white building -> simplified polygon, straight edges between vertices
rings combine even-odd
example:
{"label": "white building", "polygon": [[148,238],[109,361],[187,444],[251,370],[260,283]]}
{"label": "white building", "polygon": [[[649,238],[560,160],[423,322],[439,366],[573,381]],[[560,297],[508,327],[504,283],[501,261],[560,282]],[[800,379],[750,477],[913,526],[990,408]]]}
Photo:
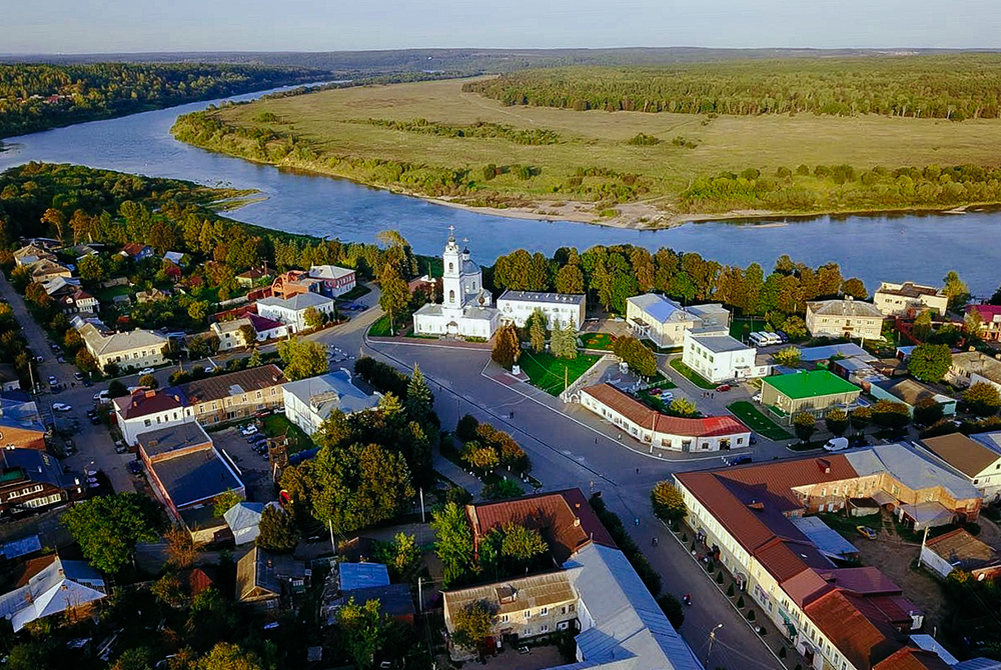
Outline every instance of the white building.
{"label": "white building", "polygon": [[807,302],[805,323],[810,334],[815,337],[822,337],[880,339],[884,316],[874,304],[855,300],[850,295],[844,299]]}
{"label": "white building", "polygon": [[756,362],[757,352],[755,348],[744,344],[729,335],[727,328],[701,328],[685,330],[682,362],[710,382],[719,383],[740,379],[754,378],[767,376],[771,370],[771,366],[766,364],[758,365]]}
{"label": "white building", "polygon": [[413,314],[414,332],[419,335],[443,335],[489,339],[495,333],[500,317],[500,311],[493,307],[492,295],[483,287],[481,270],[477,264],[471,260],[468,248],[460,250],[450,226],[450,234],[443,253],[442,304],[425,304]]}
{"label": "white building", "polygon": [[585,318],[587,298],[583,295],[518,291],[506,290],[497,301],[497,308],[500,312],[502,321],[513,323],[519,327],[524,327],[526,320],[538,309],[546,316],[546,328],[562,327],[571,322],[576,330],[580,330]]}
{"label": "white building", "polygon": [[955,433],[929,438],[922,439],[925,448],[963,476],[979,490],[988,504],[1001,498],[1001,433],[994,432],[973,435],[968,437],[960,433]]}
{"label": "white building", "polygon": [[873,303],[882,314],[889,316],[915,316],[926,310],[941,315],[945,315],[948,305],[948,298],[941,289],[915,284],[911,282],[899,283],[883,282],[873,295]]}
{"label": "white building", "polygon": [[308,329],[305,316],[308,309],[313,308],[319,312],[333,317],[335,310],[335,301],[328,297],[314,293],[307,292],[298,294],[286,299],[274,297],[265,298],[257,301],[258,314],[262,317],[280,322],[288,326],[289,330],[293,333]]}
{"label": "white building", "polygon": [[1001,391],[1001,361],[978,351],[952,353],[952,362],[945,380],[958,387],[968,387],[981,382],[992,386]]}
{"label": "white building", "polygon": [[111,332],[97,319],[85,319],[75,316],[70,322],[81,336],[87,349],[97,361],[100,369],[112,363],[118,365],[121,370],[138,369],[160,365],[166,362],[163,351],[168,339],[149,331],[140,329],[119,333]]}
{"label": "white building", "polygon": [[700,318],[684,309],[677,303],[661,295],[649,293],[628,298],[626,305],[626,320],[630,329],[638,338],[651,340],[659,347],[665,348],[681,346],[684,340],[684,332],[701,322]]}
{"label": "white building", "polygon": [[340,411],[345,414],[372,409],[378,406],[382,394],[376,393],[369,395],[353,384],[350,373],[343,369],[332,373],[287,383],[282,386],[285,416],[309,435],[312,435],[333,412]]}
{"label": "white building", "polygon": [[112,399],[115,420],[125,442],[130,446],[136,446],[140,434],[150,431],[196,421],[183,398],[178,394],[139,388],[130,395]]}
{"label": "white building", "polygon": [[356,287],[356,270],[330,265],[311,266],[309,273],[310,278],[323,279],[322,293],[330,297],[338,297],[350,291]]}

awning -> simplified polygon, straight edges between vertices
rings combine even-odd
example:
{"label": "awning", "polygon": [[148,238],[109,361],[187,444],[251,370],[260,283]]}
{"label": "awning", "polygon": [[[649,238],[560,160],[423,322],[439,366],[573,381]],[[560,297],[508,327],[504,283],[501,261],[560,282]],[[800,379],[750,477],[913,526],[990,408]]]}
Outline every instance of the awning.
{"label": "awning", "polygon": [[926,527],[935,527],[952,523],[955,514],[937,502],[924,502],[916,504],[905,504],[900,507],[902,513],[914,521],[916,530]]}

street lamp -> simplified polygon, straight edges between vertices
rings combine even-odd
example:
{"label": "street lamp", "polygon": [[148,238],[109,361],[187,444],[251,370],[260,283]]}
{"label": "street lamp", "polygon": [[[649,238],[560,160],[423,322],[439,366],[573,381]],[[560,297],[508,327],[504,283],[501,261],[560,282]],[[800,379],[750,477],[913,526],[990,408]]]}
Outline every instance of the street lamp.
{"label": "street lamp", "polygon": [[722,628],[723,624],[719,622],[710,632],[708,638],[708,648],[705,665],[708,668],[710,664],[710,660],[713,644],[716,638],[716,631]]}

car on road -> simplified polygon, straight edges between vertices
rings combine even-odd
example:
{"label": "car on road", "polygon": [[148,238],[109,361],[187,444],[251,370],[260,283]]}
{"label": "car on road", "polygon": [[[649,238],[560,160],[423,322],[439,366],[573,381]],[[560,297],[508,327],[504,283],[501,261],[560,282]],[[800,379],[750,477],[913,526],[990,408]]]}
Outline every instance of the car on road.
{"label": "car on road", "polygon": [[834,452],[843,450],[849,448],[850,444],[848,438],[842,437],[833,437],[823,445],[823,450],[830,452]]}
{"label": "car on road", "polygon": [[875,530],[870,527],[862,525],[858,525],[860,526],[856,526],[856,530],[865,537],[870,540],[874,540],[877,538],[877,534]]}
{"label": "car on road", "polygon": [[717,392],[725,392],[730,391],[732,387],[728,384],[721,384],[715,388],[716,393]]}
{"label": "car on road", "polygon": [[72,410],[72,408],[70,405],[62,403],[53,403],[52,408],[54,411],[61,412],[68,412]]}
{"label": "car on road", "polygon": [[152,374],[156,371],[151,367],[147,367],[139,371],[138,374],[140,376],[149,375],[147,374]]}
{"label": "car on road", "polygon": [[722,457],[723,462],[728,466],[735,466],[753,462],[752,456],[745,454],[740,454],[742,455],[726,456]]}

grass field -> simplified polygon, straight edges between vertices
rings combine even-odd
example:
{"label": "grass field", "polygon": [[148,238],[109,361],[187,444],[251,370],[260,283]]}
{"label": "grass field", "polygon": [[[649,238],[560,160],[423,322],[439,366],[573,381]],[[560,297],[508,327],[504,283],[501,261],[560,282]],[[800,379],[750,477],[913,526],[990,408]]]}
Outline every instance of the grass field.
{"label": "grass field", "polygon": [[600,357],[595,355],[579,354],[577,358],[572,360],[559,359],[545,352],[535,353],[525,350],[519,361],[520,368],[529,378],[532,384],[552,395],[557,396],[564,390],[565,386],[571,384],[576,380],[598,361]]}
{"label": "grass field", "polygon": [[611,351],[614,346],[614,337],[608,333],[586,333],[580,336],[580,339],[584,348],[598,350]]}
{"label": "grass field", "polygon": [[264,430],[267,436],[271,437],[285,435],[288,437],[288,453],[294,453],[308,449],[312,449],[315,445],[309,437],[297,426],[289,421],[284,414],[277,413],[273,413],[263,418]]}
{"label": "grass field", "polygon": [[[678,194],[697,177],[754,167],[771,176],[778,167],[848,164],[858,168],[963,164],[997,165],[996,145],[1001,144],[1001,119],[978,119],[957,123],[939,119],[920,119],[867,115],[852,117],[816,116],[812,114],[708,117],[702,115],[632,112],[576,111],[538,107],[506,107],[494,100],[462,91],[463,79],[332,90],[223,108],[220,114],[225,122],[247,127],[264,127],[304,137],[318,154],[314,158],[293,160],[288,164],[364,180],[362,169],[347,175],[345,166],[331,167],[329,159],[336,156],[390,160],[470,170],[477,187],[506,198],[529,200],[537,214],[560,213],[561,203],[576,197],[558,192],[580,168],[600,168],[639,176],[643,187],[629,198],[643,200],[646,206],[614,204],[615,195],[601,191],[608,184],[600,178],[585,177],[585,187],[593,181],[595,200],[611,201],[624,218],[646,212],[655,218],[673,215]],[[451,137],[367,123],[369,119],[400,122],[421,119],[452,126],[467,126],[482,121],[525,130],[550,131],[560,138],[557,143],[540,145],[521,144],[504,137]],[[484,182],[479,176],[483,166],[533,165],[539,173],[526,180],[511,171]],[[640,133],[661,139],[659,144],[643,146],[629,145],[628,140]],[[698,142],[696,149],[680,146],[671,140],[680,136]],[[807,176],[802,185],[823,190],[825,186]],[[399,188],[420,191],[418,185],[402,183]]]}
{"label": "grass field", "polygon": [[738,401],[729,405],[728,409],[741,421],[755,432],[775,441],[789,439],[794,436],[773,422],[756,409],[752,403],[745,401]]}
{"label": "grass field", "polygon": [[715,389],[717,385],[707,380],[682,362],[680,358],[670,360],[670,366],[676,371],[698,387],[709,390]]}

